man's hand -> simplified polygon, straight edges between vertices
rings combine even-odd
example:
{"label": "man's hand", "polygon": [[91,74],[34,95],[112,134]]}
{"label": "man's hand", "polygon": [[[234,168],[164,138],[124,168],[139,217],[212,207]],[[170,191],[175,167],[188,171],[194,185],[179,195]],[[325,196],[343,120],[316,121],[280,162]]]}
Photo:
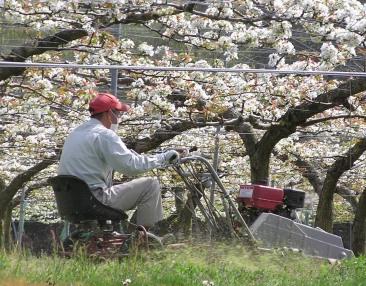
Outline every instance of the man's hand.
{"label": "man's hand", "polygon": [[180,157],[178,152],[174,150],[169,150],[164,153],[164,159],[167,165],[168,164],[173,164],[178,162]]}
{"label": "man's hand", "polygon": [[188,148],[175,148],[175,150],[179,153],[180,157],[180,158],[185,157],[186,157],[192,152],[197,151],[197,148],[198,147],[194,146],[190,148],[186,147]]}

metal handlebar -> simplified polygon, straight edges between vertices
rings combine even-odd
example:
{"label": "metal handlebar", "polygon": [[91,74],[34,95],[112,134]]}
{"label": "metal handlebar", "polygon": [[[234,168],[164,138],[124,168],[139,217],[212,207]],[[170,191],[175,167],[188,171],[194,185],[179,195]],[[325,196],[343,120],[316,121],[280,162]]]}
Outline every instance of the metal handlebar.
{"label": "metal handlebar", "polygon": [[209,172],[219,188],[220,188],[223,194],[225,199],[227,199],[228,202],[230,206],[234,211],[235,215],[239,221],[244,227],[249,236],[252,241],[256,241],[253,235],[245,221],[241,215],[239,211],[230,197],[224,186],[221,181],[219,176],[213,167],[208,160],[202,157],[203,156],[193,155],[195,156],[190,156],[181,158],[179,162],[175,165],[179,165],[184,164],[191,161],[198,161],[202,163],[202,164],[206,166]]}

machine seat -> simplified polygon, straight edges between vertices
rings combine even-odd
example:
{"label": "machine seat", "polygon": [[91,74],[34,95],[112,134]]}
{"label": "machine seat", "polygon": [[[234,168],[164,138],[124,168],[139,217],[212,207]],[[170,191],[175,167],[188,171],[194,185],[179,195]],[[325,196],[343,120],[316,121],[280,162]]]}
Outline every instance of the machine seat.
{"label": "machine seat", "polygon": [[97,220],[100,224],[108,220],[115,222],[125,220],[129,217],[124,212],[110,207],[97,200],[86,183],[78,177],[69,175],[60,175],[48,179],[48,181],[52,187],[55,195],[58,211],[61,218],[69,221],[72,223],[77,224],[82,221]]}

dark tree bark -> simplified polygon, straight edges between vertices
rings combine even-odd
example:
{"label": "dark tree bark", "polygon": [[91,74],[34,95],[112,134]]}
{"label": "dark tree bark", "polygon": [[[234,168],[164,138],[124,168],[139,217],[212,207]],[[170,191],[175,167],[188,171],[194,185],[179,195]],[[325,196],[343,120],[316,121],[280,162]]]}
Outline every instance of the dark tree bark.
{"label": "dark tree bark", "polygon": [[187,192],[187,197],[186,201],[179,200],[177,210],[170,216],[166,220],[168,224],[168,228],[180,238],[186,239],[190,239],[192,235],[192,222],[193,214],[195,207],[193,201],[191,192],[184,189],[180,190],[180,195],[183,195],[184,192]]}
{"label": "dark tree bark", "polygon": [[315,226],[319,227],[326,231],[331,232],[333,224],[333,196],[336,189],[337,184],[338,180],[343,173],[348,170],[351,169],[357,159],[363,154],[366,149],[366,138],[362,138],[357,141],[343,156],[336,160],[328,170],[326,177],[324,181],[322,190],[320,194],[319,202],[317,210],[315,222]]}
{"label": "dark tree bark", "polygon": [[4,243],[3,228],[4,230],[3,223],[4,225],[3,220],[3,215],[0,214],[0,250],[4,248]]}
{"label": "dark tree bark", "polygon": [[178,134],[198,126],[194,122],[190,121],[183,121],[185,122],[180,122],[172,125],[168,127],[164,127],[159,129],[148,139],[146,138],[134,140],[124,139],[124,142],[128,148],[132,149],[139,153],[148,152],[146,151],[152,150],[160,146],[164,142],[173,138]]}
{"label": "dark tree bark", "polygon": [[[5,208],[0,208],[0,248],[1,250],[4,246],[4,238],[3,234],[4,228],[4,221],[6,210]],[[6,186],[4,181],[1,177],[0,179],[0,193],[3,192]]]}
{"label": "dark tree bark", "polygon": [[366,188],[362,193],[359,199],[359,202],[357,210],[355,214],[355,216],[353,224],[353,236],[352,249],[355,255],[357,256],[364,255],[366,252]]}
{"label": "dark tree bark", "polygon": [[11,237],[11,227],[12,209],[9,207],[8,207],[5,212],[3,223],[4,242],[4,249],[8,251],[11,249],[11,245],[12,241]]}

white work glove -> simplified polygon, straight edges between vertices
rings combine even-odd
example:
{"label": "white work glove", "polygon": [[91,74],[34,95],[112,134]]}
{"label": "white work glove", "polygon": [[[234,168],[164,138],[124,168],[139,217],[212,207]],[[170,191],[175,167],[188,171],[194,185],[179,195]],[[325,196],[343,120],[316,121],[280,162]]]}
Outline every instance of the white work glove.
{"label": "white work glove", "polygon": [[170,164],[174,164],[178,162],[180,157],[178,152],[175,150],[170,150],[163,153],[164,157],[164,160],[166,165]]}

